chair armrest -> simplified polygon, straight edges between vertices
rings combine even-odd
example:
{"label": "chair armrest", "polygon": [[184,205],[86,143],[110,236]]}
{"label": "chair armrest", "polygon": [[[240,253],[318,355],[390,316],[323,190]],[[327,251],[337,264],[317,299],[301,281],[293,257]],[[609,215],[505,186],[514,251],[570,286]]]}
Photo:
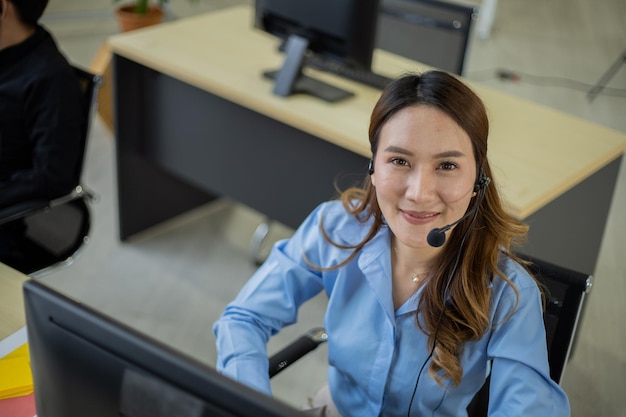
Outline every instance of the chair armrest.
{"label": "chair armrest", "polygon": [[0,209],[0,225],[16,220],[23,218],[34,212],[44,209],[49,205],[49,201],[45,199],[35,199],[37,200],[32,200],[15,204],[11,206]]}
{"label": "chair armrest", "polygon": [[316,349],[321,344],[327,341],[327,335],[324,328],[318,327],[310,330],[299,338],[277,353],[270,357],[269,362],[269,376],[271,378],[308,353]]}
{"label": "chair armrest", "polygon": [[52,200],[40,199],[36,199],[23,202],[7,207],[0,209],[0,225],[23,218],[42,210],[51,209],[77,199],[84,199],[90,202],[99,200],[96,194],[81,185],[77,185],[71,192],[67,194]]}

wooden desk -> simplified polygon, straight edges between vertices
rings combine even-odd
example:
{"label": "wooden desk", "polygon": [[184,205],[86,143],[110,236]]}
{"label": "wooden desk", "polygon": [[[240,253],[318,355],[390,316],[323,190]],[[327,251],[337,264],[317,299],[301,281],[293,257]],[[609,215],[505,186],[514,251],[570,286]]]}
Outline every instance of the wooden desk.
{"label": "wooden desk", "polygon": [[[271,83],[260,76],[262,70],[281,67],[283,57],[277,50],[278,40],[252,27],[251,7],[241,6],[112,37],[109,42],[114,54],[118,187],[120,234],[122,239],[221,194],[230,197],[295,228],[317,203],[334,196],[333,181],[337,174],[354,173],[361,179],[370,156],[367,134],[370,113],[381,92],[331,75],[316,73],[317,77],[355,92],[356,97],[331,105],[307,96],[277,97],[271,94]],[[477,84],[469,83],[487,104],[492,124],[489,154],[497,181],[513,215],[531,222],[530,240],[525,252],[585,272],[593,272],[621,158],[626,146],[626,135]],[[427,69],[424,65],[381,51],[375,51],[373,70],[389,75]]]}
{"label": "wooden desk", "polygon": [[[25,316],[22,289],[23,282],[30,278],[1,263],[0,264],[0,346],[5,339],[14,334],[25,326]],[[0,357],[4,355],[0,354]]]}

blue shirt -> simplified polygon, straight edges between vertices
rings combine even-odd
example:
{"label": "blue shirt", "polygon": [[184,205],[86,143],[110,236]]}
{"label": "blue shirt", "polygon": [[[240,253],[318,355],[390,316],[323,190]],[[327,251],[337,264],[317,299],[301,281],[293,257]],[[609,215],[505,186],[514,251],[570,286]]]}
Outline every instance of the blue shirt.
{"label": "blue shirt", "polygon": [[[258,390],[271,394],[266,347],[267,341],[283,327],[295,323],[299,306],[323,290],[329,295],[324,324],[328,337],[328,382],[335,406],[343,416],[406,416],[411,396],[419,370],[428,357],[427,337],[415,324],[415,313],[420,294],[420,290],[394,311],[391,285],[390,230],[384,226],[348,265],[338,269],[319,271],[307,264],[327,267],[339,264],[349,256],[350,250],[340,249],[325,240],[320,230],[321,221],[333,242],[348,245],[360,242],[370,228],[370,222],[362,223],[346,212],[338,201],[322,204],[306,219],[290,239],[278,242],[265,262],[228,306],[214,326],[218,349],[217,370]],[[428,374],[428,363],[421,375],[411,410],[411,416],[465,416],[465,409],[488,375],[491,362],[490,416],[569,416],[569,404],[565,393],[550,379],[540,293],[535,282],[519,264],[503,256],[500,267],[518,289],[519,301],[515,310],[515,291],[504,281],[496,277],[492,288],[491,329],[479,340],[466,343],[460,358],[464,373],[461,383],[454,388],[448,380],[442,388]]]}

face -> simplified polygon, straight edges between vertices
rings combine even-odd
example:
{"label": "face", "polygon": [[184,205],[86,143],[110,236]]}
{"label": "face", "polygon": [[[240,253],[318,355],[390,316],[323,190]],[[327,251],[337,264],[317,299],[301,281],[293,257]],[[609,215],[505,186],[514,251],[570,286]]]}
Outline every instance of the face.
{"label": "face", "polygon": [[374,172],[371,176],[379,206],[385,219],[398,243],[415,248],[430,247],[425,239],[431,230],[454,222],[464,215],[474,195],[477,168],[470,138],[458,124],[442,111],[430,106],[416,106],[403,109],[390,118],[382,128],[374,161]]}

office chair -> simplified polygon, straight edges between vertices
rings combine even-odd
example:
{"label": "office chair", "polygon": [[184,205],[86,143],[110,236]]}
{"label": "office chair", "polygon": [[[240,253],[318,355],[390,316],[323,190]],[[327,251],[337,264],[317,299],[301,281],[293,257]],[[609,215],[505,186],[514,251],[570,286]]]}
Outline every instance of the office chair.
{"label": "office chair", "polygon": [[376,43],[378,48],[409,58],[430,66],[459,75],[463,75],[466,56],[474,22],[479,10],[473,5],[452,0],[381,0]]}
{"label": "office chair", "polygon": [[[546,330],[550,376],[555,382],[560,384],[574,345],[578,325],[584,306],[586,295],[590,292],[592,285],[592,276],[565,268],[527,255],[518,255],[523,259],[529,262],[528,268],[543,287],[546,295],[546,307],[544,313],[544,322]],[[270,378],[281,372],[303,356],[327,341],[328,337],[322,327],[312,329],[283,349],[270,357],[269,362],[269,372]],[[489,396],[489,377],[467,408],[469,417],[483,417],[487,415]]]}
{"label": "office chair", "polygon": [[76,185],[71,192],[64,196],[52,200],[38,199],[22,202],[0,210],[0,225],[22,219],[26,227],[26,233],[15,242],[18,250],[4,263],[32,277],[40,277],[61,266],[69,266],[78,254],[80,249],[89,240],[90,218],[89,203],[95,199],[95,195],[80,184],[83,166],[83,162],[93,116],[97,107],[97,92],[103,83],[103,77],[74,66],[74,70],[81,86],[84,109],[81,139],[81,152],[75,173]]}

